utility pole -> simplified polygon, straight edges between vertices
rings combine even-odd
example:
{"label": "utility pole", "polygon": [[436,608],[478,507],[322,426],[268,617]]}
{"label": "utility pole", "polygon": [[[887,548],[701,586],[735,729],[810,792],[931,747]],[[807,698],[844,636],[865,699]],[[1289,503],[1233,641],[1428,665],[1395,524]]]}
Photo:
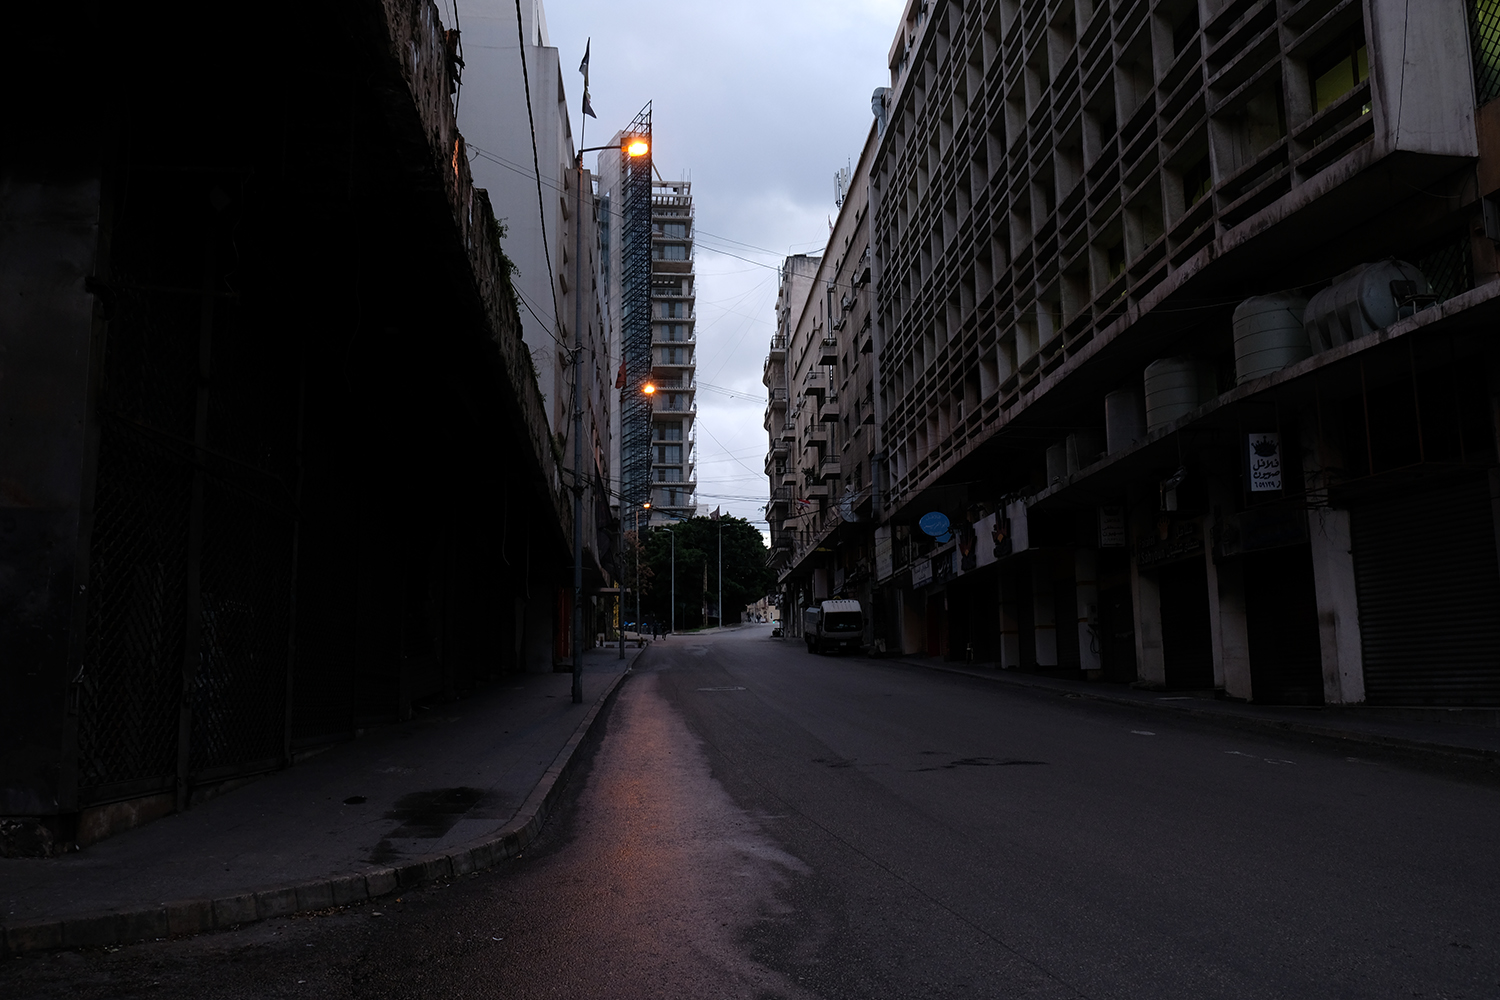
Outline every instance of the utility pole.
{"label": "utility pole", "polygon": [[574,441],[573,472],[574,514],[574,547],[573,600],[571,630],[572,640],[572,702],[579,705],[583,700],[582,683],[582,585],[583,505],[582,448],[583,404],[581,392],[583,289],[582,279],[583,179],[583,153],[581,149],[576,158],[577,208],[574,218],[575,238],[575,277],[572,290],[575,300],[574,347],[573,352]]}
{"label": "utility pole", "polygon": [[722,521],[718,521],[718,615],[720,628],[723,628],[725,624],[722,600],[723,600],[722,573]]}

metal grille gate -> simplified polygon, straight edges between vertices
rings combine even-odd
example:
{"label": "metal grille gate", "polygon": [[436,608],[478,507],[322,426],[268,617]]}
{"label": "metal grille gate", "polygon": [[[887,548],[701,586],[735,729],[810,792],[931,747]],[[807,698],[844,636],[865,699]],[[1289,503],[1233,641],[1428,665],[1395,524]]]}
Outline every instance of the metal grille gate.
{"label": "metal grille gate", "polygon": [[1500,705],[1500,584],[1488,477],[1472,475],[1417,494],[1374,499],[1353,507],[1353,542],[1367,698],[1371,704]]}
{"label": "metal grille gate", "polygon": [[97,406],[99,428],[87,630],[79,703],[79,803],[85,805],[157,792],[272,767],[284,760],[294,550],[299,386],[278,331],[255,326],[233,286],[232,199],[210,178],[135,172],[128,179],[128,206],[117,222],[109,287],[113,303]]}

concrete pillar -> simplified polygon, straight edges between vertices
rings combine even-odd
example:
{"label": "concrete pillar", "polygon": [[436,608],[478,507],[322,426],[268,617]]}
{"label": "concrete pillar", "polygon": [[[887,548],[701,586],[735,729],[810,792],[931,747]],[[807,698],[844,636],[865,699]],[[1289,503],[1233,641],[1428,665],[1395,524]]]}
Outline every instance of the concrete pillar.
{"label": "concrete pillar", "polygon": [[1020,583],[1013,572],[1008,572],[1002,566],[998,574],[998,598],[999,632],[997,662],[1000,669],[1016,669],[1022,666],[1020,652],[1020,619],[1018,601]]}
{"label": "concrete pillar", "polygon": [[1357,595],[1353,563],[1349,510],[1325,509],[1308,510],[1310,538],[1318,616],[1324,695],[1326,704],[1353,704],[1363,702],[1365,697]]}
{"label": "concrete pillar", "polygon": [[[1350,511],[1327,508],[1308,509],[1308,527],[1319,628],[1320,654],[1325,704],[1356,704],[1364,701],[1365,695],[1357,594],[1353,563]],[[1338,470],[1346,466],[1338,438],[1323,431],[1317,410],[1303,417],[1302,456],[1305,483],[1310,496],[1325,495]]]}
{"label": "concrete pillar", "polygon": [[921,593],[904,589],[898,592],[901,598],[901,652],[906,655],[924,655],[926,650],[925,613],[925,601]]}
{"label": "concrete pillar", "polygon": [[1041,552],[1033,555],[1032,568],[1033,621],[1034,645],[1037,665],[1041,667],[1054,667],[1058,664],[1053,577],[1050,562]]}
{"label": "concrete pillar", "polygon": [[1099,634],[1099,598],[1097,578],[1097,550],[1089,548],[1075,549],[1074,568],[1076,595],[1078,644],[1080,656],[1080,669],[1095,678],[1102,669],[1102,641]]}
{"label": "concrete pillar", "polygon": [[1133,610],[1135,621],[1135,646],[1138,682],[1144,686],[1160,688],[1165,686],[1165,664],[1159,588],[1155,574],[1140,571],[1137,552],[1139,540],[1154,531],[1154,504],[1146,502],[1143,494],[1131,504],[1128,519],[1131,529],[1131,547],[1130,570]]}
{"label": "concrete pillar", "polygon": [[1207,556],[1210,621],[1216,687],[1220,688],[1230,697],[1247,701],[1252,699],[1252,690],[1244,584],[1243,563],[1239,560],[1229,560],[1216,566],[1210,551]]}

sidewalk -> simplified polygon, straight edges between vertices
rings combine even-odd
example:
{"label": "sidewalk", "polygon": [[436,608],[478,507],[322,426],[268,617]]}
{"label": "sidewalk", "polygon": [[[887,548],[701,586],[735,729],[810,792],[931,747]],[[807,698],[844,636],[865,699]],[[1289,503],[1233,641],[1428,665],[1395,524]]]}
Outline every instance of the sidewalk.
{"label": "sidewalk", "polygon": [[1056,694],[1186,715],[1236,727],[1296,733],[1345,740],[1361,744],[1455,756],[1500,763],[1500,709],[1473,708],[1342,706],[1266,706],[1214,698],[1206,695],[1143,690],[1112,683],[1053,677],[911,657],[881,658],[881,662],[981,678],[985,680]]}
{"label": "sidewalk", "polygon": [[571,703],[571,673],[513,674],[466,700],[438,706],[405,723],[389,725],[189,810],[116,836],[74,854],[52,859],[0,859],[0,954],[60,947],[107,945],[196,932],[375,897],[441,876],[463,874],[516,854],[534,839],[563,786],[577,748],[642,650],[628,646],[623,661],[613,647],[584,654],[583,704]]}

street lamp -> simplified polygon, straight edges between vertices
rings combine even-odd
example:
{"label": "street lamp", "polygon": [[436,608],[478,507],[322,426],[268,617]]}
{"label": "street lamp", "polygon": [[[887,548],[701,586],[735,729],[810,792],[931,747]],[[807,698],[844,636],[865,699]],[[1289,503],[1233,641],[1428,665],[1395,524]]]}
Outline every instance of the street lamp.
{"label": "street lamp", "polygon": [[[582,684],[582,578],[583,512],[582,503],[583,485],[582,464],[583,404],[581,392],[583,283],[582,279],[583,179],[583,156],[586,152],[617,148],[612,145],[578,149],[576,163],[577,189],[577,210],[575,214],[575,277],[573,291],[575,302],[575,321],[573,358],[574,438],[573,486],[574,500],[574,553],[573,602],[571,628],[572,644],[572,702],[577,705],[583,701]],[[625,156],[638,157],[649,153],[649,143],[641,136],[623,136],[618,147]],[[623,630],[621,653],[623,657]]]}

